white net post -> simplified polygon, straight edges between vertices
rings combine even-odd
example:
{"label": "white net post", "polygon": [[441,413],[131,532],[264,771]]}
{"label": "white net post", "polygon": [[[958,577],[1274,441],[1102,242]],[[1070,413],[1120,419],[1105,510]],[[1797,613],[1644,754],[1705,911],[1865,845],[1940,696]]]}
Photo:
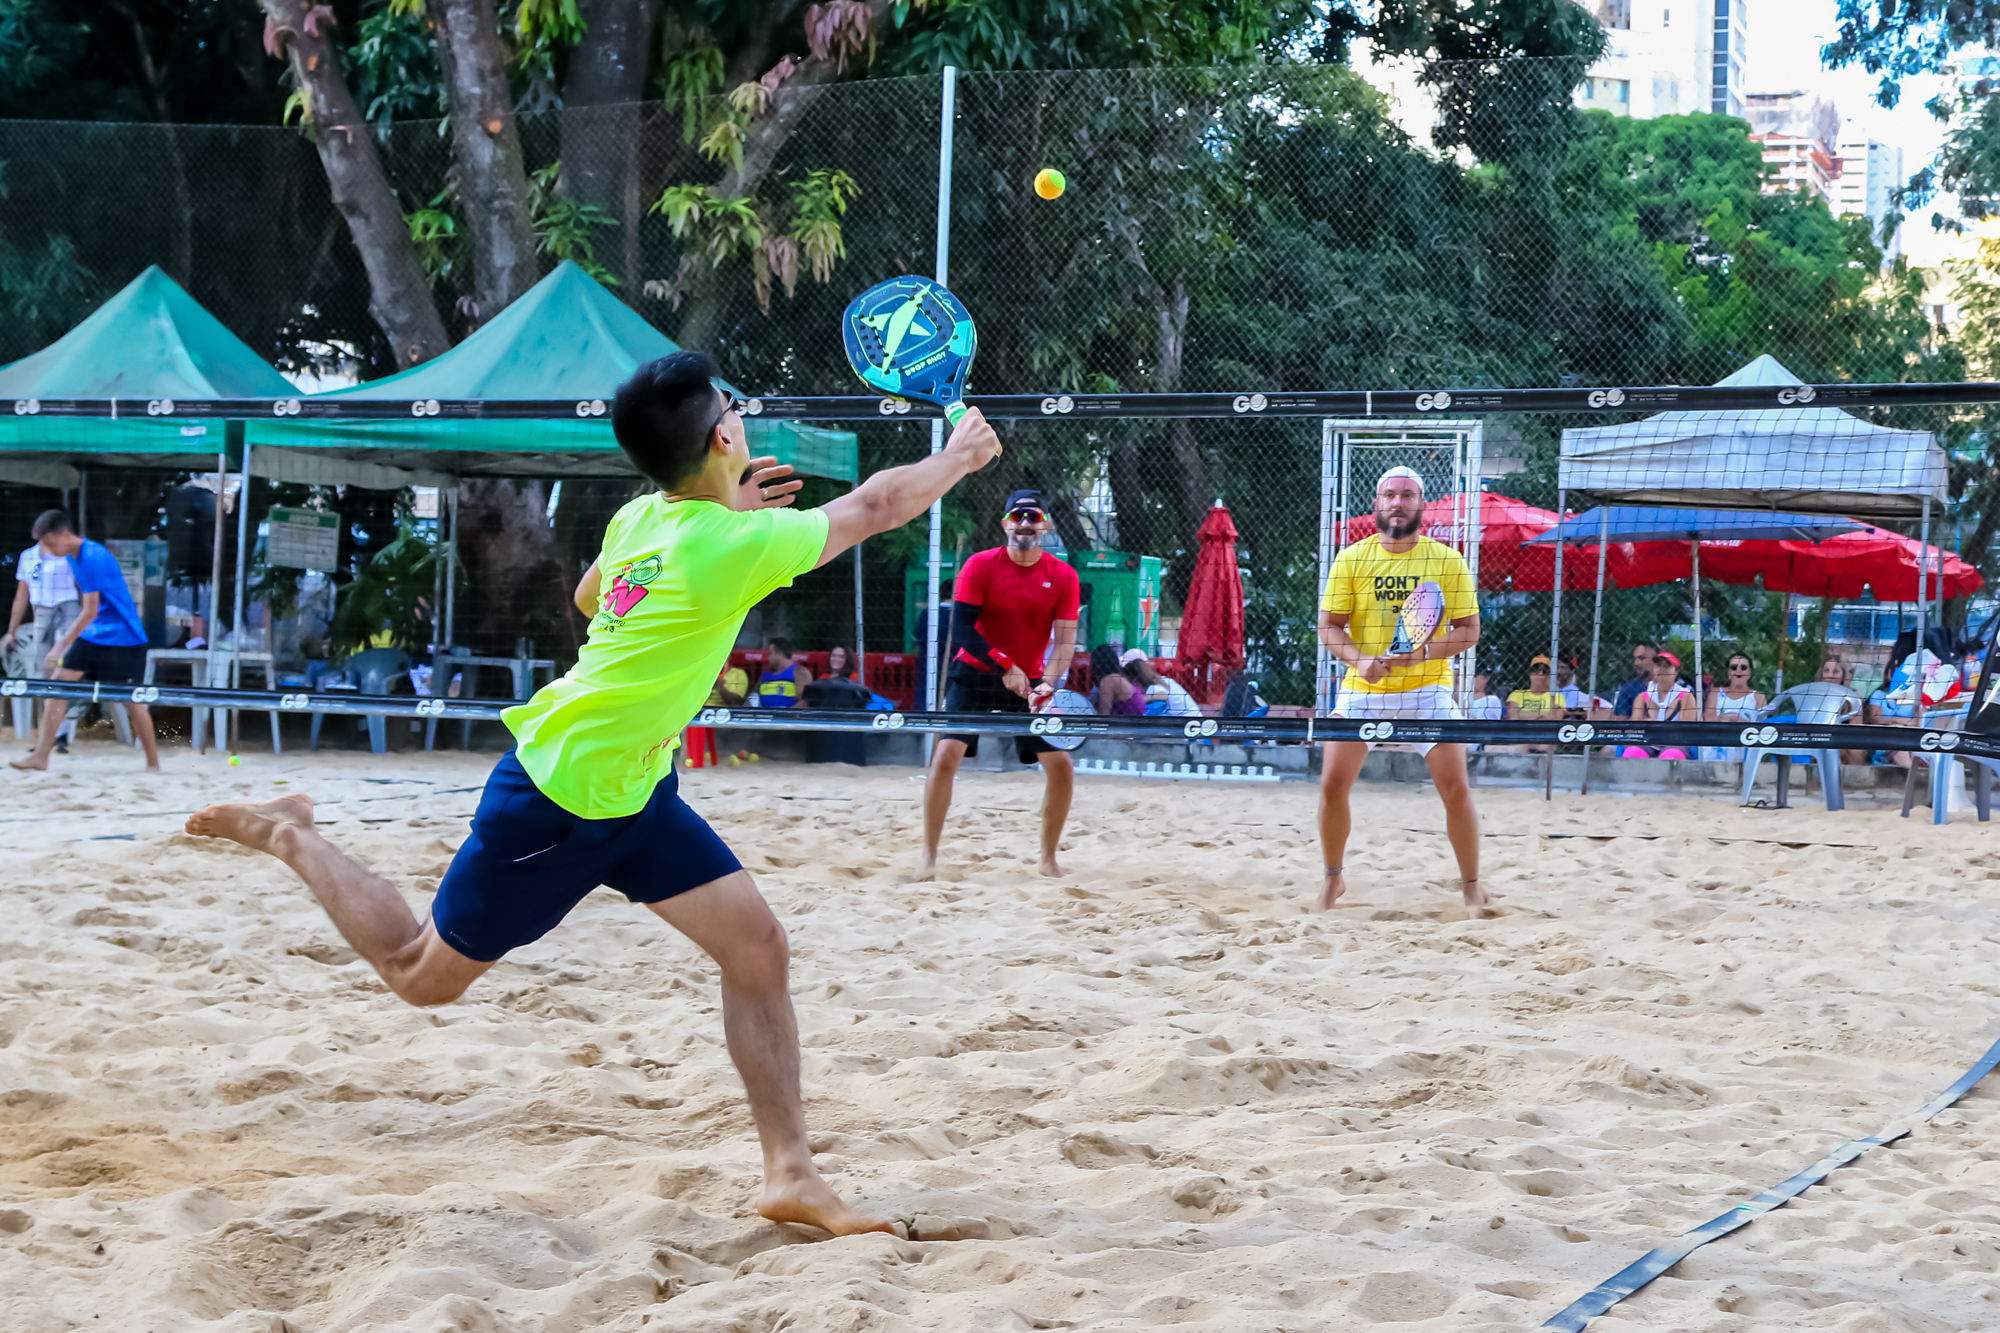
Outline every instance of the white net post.
{"label": "white net post", "polygon": [[1330,712],[1332,701],[1332,654],[1317,632],[1319,608],[1339,545],[1338,537],[1345,524],[1339,512],[1344,507],[1337,498],[1340,489],[1337,476],[1334,420],[1323,419],[1322,436],[1319,576],[1313,599],[1313,619],[1317,649],[1315,675],[1315,714],[1323,716]]}
{"label": "white net post", "polygon": [[[1474,423],[1462,436],[1463,482],[1459,492],[1463,500],[1464,513],[1460,515],[1459,528],[1476,601],[1480,584],[1480,564],[1483,533],[1482,518],[1483,490],[1483,421]],[[1477,645],[1460,655],[1456,663],[1455,694],[1462,710],[1469,712],[1474,678],[1477,668]]]}

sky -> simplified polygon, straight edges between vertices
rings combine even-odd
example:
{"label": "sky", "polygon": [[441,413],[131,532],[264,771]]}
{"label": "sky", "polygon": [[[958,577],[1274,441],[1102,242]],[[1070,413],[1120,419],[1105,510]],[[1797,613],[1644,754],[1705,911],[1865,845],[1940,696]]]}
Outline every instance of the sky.
{"label": "sky", "polygon": [[[1951,85],[1942,75],[1904,79],[1901,102],[1894,111],[1882,109],[1874,99],[1878,79],[1856,66],[1831,71],[1820,66],[1819,51],[1837,32],[1836,0],[1745,0],[1747,26],[1745,86],[1747,92],[1815,91],[1832,99],[1842,116],[1871,137],[1903,148],[1903,174],[1910,175],[1932,160],[1948,127],[1930,116],[1922,104]],[[1957,236],[1933,236],[1928,221],[1933,210],[1955,215],[1954,202],[1947,196],[1910,217],[1904,225],[1905,249],[1917,265],[1928,266],[1964,244]]]}

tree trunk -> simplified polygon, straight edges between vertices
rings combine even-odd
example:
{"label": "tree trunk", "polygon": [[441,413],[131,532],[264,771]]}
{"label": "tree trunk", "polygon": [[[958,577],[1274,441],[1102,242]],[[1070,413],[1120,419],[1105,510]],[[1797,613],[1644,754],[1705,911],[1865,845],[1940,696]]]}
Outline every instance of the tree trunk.
{"label": "tree trunk", "polygon": [[1130,443],[1116,445],[1110,452],[1108,462],[1108,478],[1115,508],[1118,548],[1130,552],[1151,553],[1153,549],[1151,517],[1146,503],[1139,449]]}
{"label": "tree trunk", "polygon": [[369,311],[390,342],[398,368],[406,368],[440,354],[451,346],[434,304],[404,216],[378,156],[375,143],[343,78],[338,51],[318,23],[307,24],[308,0],[263,0],[273,39],[285,45],[295,84],[310,100],[309,126],[336,206],[345,220],[370,281]]}
{"label": "tree trunk", "polygon": [[516,638],[549,633],[567,619],[563,606],[574,578],[566,580],[548,518],[548,482],[468,478],[461,483],[459,551],[467,593],[461,597],[458,633],[489,651],[511,653]]}
{"label": "tree trunk", "polygon": [[499,39],[493,7],[487,0],[428,0],[426,7],[435,29],[438,54],[447,90],[457,190],[472,238],[474,297],[480,322],[491,319],[534,284],[539,275],[523,152],[508,90],[506,52]]}
{"label": "tree trunk", "polygon": [[564,190],[579,203],[600,208],[620,223],[621,275],[629,291],[638,287],[637,259],[642,195],[639,185],[640,108],[657,5],[656,0],[581,0],[579,10],[588,28],[584,37],[571,51],[563,90],[562,135],[562,181]]}

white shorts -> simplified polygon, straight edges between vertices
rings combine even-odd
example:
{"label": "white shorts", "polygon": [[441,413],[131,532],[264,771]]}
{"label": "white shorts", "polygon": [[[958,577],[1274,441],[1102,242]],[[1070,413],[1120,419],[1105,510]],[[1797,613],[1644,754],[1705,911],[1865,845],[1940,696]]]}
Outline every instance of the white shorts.
{"label": "white shorts", "polygon": [[[1436,685],[1403,691],[1375,692],[1342,688],[1337,695],[1332,715],[1343,719],[1374,720],[1420,719],[1425,720],[1462,720],[1463,716],[1450,687]],[[1420,754],[1428,755],[1434,744],[1413,742],[1409,746]],[[1364,742],[1372,752],[1377,742]]]}

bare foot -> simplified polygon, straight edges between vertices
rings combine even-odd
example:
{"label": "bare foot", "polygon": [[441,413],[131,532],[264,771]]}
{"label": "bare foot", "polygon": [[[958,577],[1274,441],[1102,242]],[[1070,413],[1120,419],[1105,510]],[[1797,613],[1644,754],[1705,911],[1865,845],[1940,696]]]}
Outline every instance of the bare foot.
{"label": "bare foot", "polygon": [[767,1182],[758,1200],[757,1212],[772,1222],[811,1225],[836,1235],[849,1235],[870,1232],[893,1232],[893,1225],[889,1220],[858,1213],[849,1206],[815,1172],[782,1184]]}
{"label": "bare foot", "polygon": [[1043,858],[1040,868],[1040,872],[1044,877],[1059,878],[1064,874],[1055,855],[1051,854]]}
{"label": "bare foot", "polygon": [[28,771],[46,771],[48,767],[47,757],[35,755],[31,750],[29,757],[9,762],[9,766],[14,769]]}
{"label": "bare foot", "polygon": [[1473,917],[1488,917],[1498,915],[1488,896],[1480,886],[1480,880],[1476,879],[1461,879],[1460,884],[1464,905]]}
{"label": "bare foot", "polygon": [[936,856],[935,851],[928,850],[921,852],[912,877],[912,882],[924,882],[933,880],[935,876]]}
{"label": "bare foot", "polygon": [[1346,889],[1343,875],[1337,872],[1326,875],[1321,895],[1314,910],[1320,912],[1330,910],[1344,894]]}
{"label": "bare foot", "polygon": [[235,802],[210,805],[188,818],[184,827],[191,835],[229,839],[253,850],[271,852],[273,842],[281,830],[288,828],[311,829],[314,819],[314,805],[311,798],[303,794],[292,794],[261,802]]}

